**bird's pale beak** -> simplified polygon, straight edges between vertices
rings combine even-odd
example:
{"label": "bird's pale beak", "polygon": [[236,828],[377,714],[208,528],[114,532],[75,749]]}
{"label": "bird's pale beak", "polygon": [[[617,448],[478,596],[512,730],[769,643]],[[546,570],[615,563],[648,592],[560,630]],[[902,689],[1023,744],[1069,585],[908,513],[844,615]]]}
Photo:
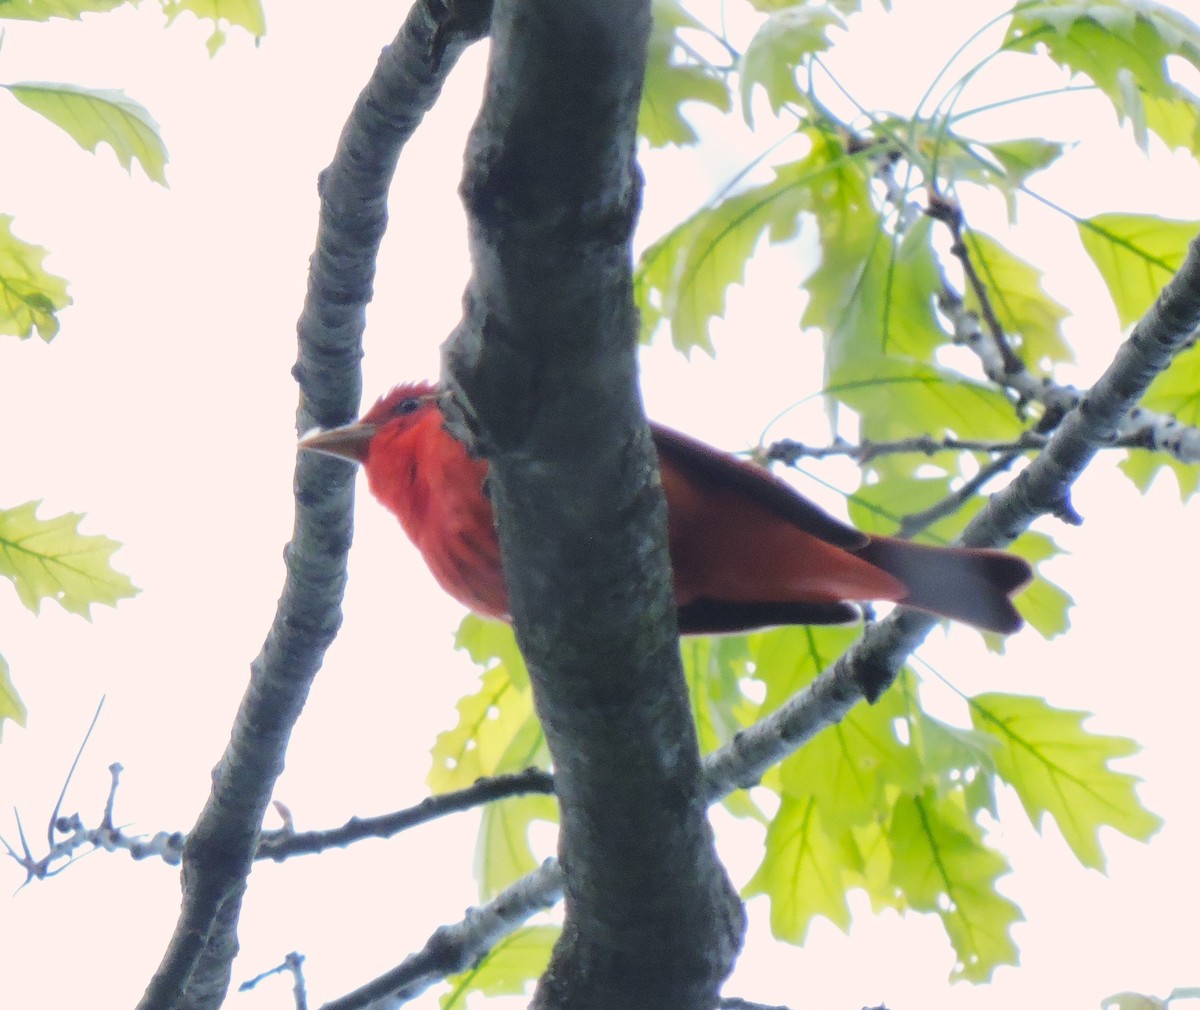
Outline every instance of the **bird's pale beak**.
{"label": "bird's pale beak", "polygon": [[360,463],[365,462],[371,440],[375,436],[376,425],[359,422],[324,431],[318,431],[305,435],[298,443],[299,449],[314,451]]}

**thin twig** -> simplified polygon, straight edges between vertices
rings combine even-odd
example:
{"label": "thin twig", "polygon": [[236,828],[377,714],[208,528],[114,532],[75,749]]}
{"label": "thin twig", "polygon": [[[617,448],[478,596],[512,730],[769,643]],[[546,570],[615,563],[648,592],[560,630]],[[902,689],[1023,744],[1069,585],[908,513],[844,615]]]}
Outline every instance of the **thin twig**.
{"label": "thin twig", "polygon": [[307,1000],[306,983],[303,971],[303,964],[306,958],[297,952],[291,952],[285,956],[285,960],[281,964],[258,975],[240,984],[238,990],[240,992],[250,991],[266,979],[282,973],[290,973],[293,978],[293,993],[295,1010],[307,1010]]}
{"label": "thin twig", "polygon": [[943,518],[953,514],[974,498],[991,479],[1008,470],[1020,456],[1020,452],[1009,452],[991,461],[960,487],[933,505],[919,512],[909,514],[902,519],[897,535],[903,538],[911,538]]}
{"label": "thin twig", "polygon": [[967,246],[964,233],[965,222],[960,205],[931,188],[929,192],[926,213],[946,226],[952,237],[951,252],[959,261],[968,284],[975,295],[984,321],[987,326],[995,346],[1002,359],[1005,374],[1023,371],[1026,366],[1013,349],[992,305],[990,293],[975,267]]}
{"label": "thin twig", "polygon": [[262,834],[255,858],[281,861],[295,855],[317,853],[333,847],[342,847],[366,838],[388,838],[404,830],[448,814],[462,811],[507,797],[531,793],[552,794],[554,789],[553,777],[547,772],[530,767],[522,772],[480,779],[471,786],[454,792],[429,797],[412,807],[376,817],[352,819],[339,828],[321,831],[295,832],[287,829]]}

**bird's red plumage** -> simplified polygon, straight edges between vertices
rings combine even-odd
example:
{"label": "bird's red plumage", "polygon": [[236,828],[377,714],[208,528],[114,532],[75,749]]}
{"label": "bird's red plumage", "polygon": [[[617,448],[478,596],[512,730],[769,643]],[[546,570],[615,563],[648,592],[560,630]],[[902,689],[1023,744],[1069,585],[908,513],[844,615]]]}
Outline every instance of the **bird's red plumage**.
{"label": "bird's red plumage", "polygon": [[[1029,581],[1030,567],[1014,555],[994,550],[934,547],[864,534],[830,517],[770,473],[674,431],[652,424],[668,509],[670,549],[681,631],[694,633],[735,631],[786,623],[828,623],[848,620],[855,612],[843,602],[872,599],[900,602],[1004,634],[1017,630],[1022,622],[1008,597]],[[491,506],[484,489],[487,461],[473,458],[444,427],[431,384],[400,385],[378,401],[359,423],[305,440],[304,446],[361,460],[373,494],[396,515],[442,587],[470,609],[491,617],[508,618],[508,601]]]}

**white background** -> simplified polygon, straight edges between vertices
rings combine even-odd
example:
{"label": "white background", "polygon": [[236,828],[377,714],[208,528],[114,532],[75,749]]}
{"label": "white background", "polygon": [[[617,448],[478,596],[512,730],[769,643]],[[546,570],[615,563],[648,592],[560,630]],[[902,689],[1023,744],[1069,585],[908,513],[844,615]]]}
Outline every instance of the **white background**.
{"label": "white background", "polygon": [[[42,515],[87,511],[86,529],[124,542],[115,560],[143,592],[88,624],[48,604],[36,619],[0,588],[0,645],[31,715],[25,731],[7,723],[0,751],[0,834],[15,843],[15,806],[36,849],[69,764],[102,693],[108,701],[63,808],[98,820],[113,760],[126,766],[116,815],[135,832],[191,826],[282,584],[281,550],[290,532],[295,390],[288,373],[316,223],[315,175],[329,161],[345,114],[399,20],[393,4],[349,2],[340,5],[268,4],[269,32],[258,49],[241,33],[211,62],[202,47],[205,29],[186,19],[166,32],[150,7],[58,26],[10,24],[0,55],[0,80],[61,80],[127,90],[160,121],[171,155],[168,191],[120,171],[107,148],[96,158],[1,94],[0,211],[16,214],[16,234],[53,250],[46,267],[70,279],[73,301],[54,344],[0,342],[0,504],[45,498]],[[1072,552],[1049,569],[1077,600],[1071,633],[1049,644],[1027,631],[995,662],[971,632],[935,633],[920,656],[963,690],[1035,691],[1064,706],[1097,712],[1094,729],[1136,737],[1146,749],[1122,765],[1145,779],[1141,796],[1167,823],[1148,847],[1106,832],[1109,876],[1079,869],[1052,825],[1038,837],[1009,796],[1000,839],[1016,870],[1001,886],[1028,916],[1014,931],[1024,965],[1000,970],[989,987],[948,986],[953,956],[936,919],[872,914],[858,895],[851,937],[818,920],[803,951],[770,942],[761,898],[750,904],[756,930],[728,993],[796,1006],[925,1008],[1094,1007],[1106,993],[1200,984],[1198,840],[1194,567],[1200,545],[1195,505],[1182,508],[1170,481],[1141,499],[1103,456],[1075,491],[1083,529],[1047,525]],[[343,631],[317,681],[275,794],[307,830],[418,801],[434,735],[454,722],[453,702],[475,688],[476,672],[449,647],[461,610],[437,590],[394,522],[363,491]],[[255,869],[244,913],[235,983],[303,952],[314,1006],[385,970],[472,902],[473,816],[458,816],[395,839]],[[160,958],[179,906],[176,870],[95,853],[57,878],[0,898],[0,988],[7,1006],[91,1005],[132,1006]],[[463,140],[478,99],[485,52],[479,46],[463,62],[401,161],[367,334],[366,395],[437,372],[439,344],[455,323],[468,268],[457,190]],[[778,252],[760,261],[717,332],[718,360],[686,362],[662,346],[646,354],[644,393],[652,415],[734,450],[754,443],[775,413],[821,386],[811,337],[795,331],[804,266]],[[1061,172],[1034,185],[1080,214],[1129,209],[1200,219],[1196,166],[1159,150],[1151,162],[1132,150],[1100,103],[1077,99],[1001,129],[1089,138]],[[996,5],[897,0],[902,16],[864,18],[841,68],[864,105],[910,112],[932,74]],[[1121,340],[1115,319],[1066,222],[1027,207],[1020,250],[1050,272],[1050,291],[1077,313],[1068,331],[1081,360],[1067,381],[1090,383]],[[650,156],[642,243],[653,239],[763,147],[721,127],[724,139],[705,165],[675,152]],[[762,851],[755,830],[718,817],[721,850],[740,884]],[[789,416],[770,433],[821,442],[816,411]],[[276,979],[231,1006],[289,1007],[287,984]],[[0,870],[0,893],[19,888],[16,864]]]}

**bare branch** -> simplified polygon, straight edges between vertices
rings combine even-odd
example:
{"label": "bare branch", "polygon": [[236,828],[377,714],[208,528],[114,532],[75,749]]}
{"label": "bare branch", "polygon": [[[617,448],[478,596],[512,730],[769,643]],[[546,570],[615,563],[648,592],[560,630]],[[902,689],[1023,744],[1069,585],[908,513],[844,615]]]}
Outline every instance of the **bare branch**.
{"label": "bare branch", "polygon": [[999,357],[1001,374],[1007,375],[1025,370],[1025,364],[1013,349],[993,308],[989,291],[975,268],[964,239],[964,221],[961,208],[957,202],[931,190],[928,197],[927,214],[946,225],[952,237],[951,254],[959,260],[965,277],[978,303],[990,336],[992,346]]}
{"label": "bare branch", "polygon": [[[286,551],[287,575],[279,607],[263,648],[251,668],[251,681],[236,718],[230,743],[213,776],[213,791],[185,847],[181,914],[168,948],[139,1005],[142,1010],[216,1008],[227,992],[240,908],[262,821],[291,731],[300,713],[311,682],[338,627],[351,529],[353,474],[350,467],[309,453],[300,455],[295,480],[297,510],[293,538]],[[343,422],[354,415],[361,391],[361,336],[373,282],[376,255],[386,222],[386,195],[399,152],[436,97],[447,74],[466,45],[486,32],[489,5],[478,0],[417,0],[394,43],[385,49],[344,130],[333,162],[320,178],[321,209],[316,251],[311,261],[308,294],[298,326],[299,350],[294,373],[300,386],[299,428]]]}
{"label": "bare branch", "polygon": [[296,1010],[307,1010],[307,997],[306,984],[303,971],[304,956],[296,952],[290,952],[281,964],[248,980],[240,985],[238,991],[245,992],[256,988],[259,983],[277,974],[288,973],[293,977],[293,997]]}
{"label": "bare branch", "polygon": [[1009,452],[998,457],[980,469],[978,473],[940,501],[921,511],[904,516],[896,535],[907,538],[915,536],[943,518],[953,514],[978,495],[993,478],[1008,470],[1019,457],[1020,452]]}
{"label": "bare branch", "polygon": [[760,462],[780,462],[793,467],[802,459],[809,458],[817,460],[842,456],[863,465],[880,456],[906,454],[935,455],[942,452],[968,452],[1004,455],[1031,452],[1044,446],[1048,437],[1035,431],[1023,432],[1019,439],[1002,441],[961,439],[953,437],[936,438],[927,434],[888,442],[863,441],[857,445],[841,439],[827,446],[810,446],[786,438],[772,443],[756,455]]}
{"label": "bare branch", "polygon": [[407,809],[375,817],[353,818],[340,828],[320,831],[297,832],[287,829],[266,833],[261,838],[255,858],[282,861],[296,855],[317,853],[335,847],[343,847],[366,838],[387,838],[407,829],[449,814],[462,811],[507,797],[532,793],[554,794],[554,781],[550,773],[531,767],[523,772],[480,779],[471,786],[451,793],[432,796]]}
{"label": "bare branch", "polygon": [[49,827],[47,853],[39,858],[33,857],[17,818],[23,854],[18,855],[8,843],[0,839],[10,857],[26,870],[26,883],[56,875],[73,862],[79,850],[88,847],[111,852],[125,850],[136,860],[158,857],[170,865],[178,865],[181,860],[185,837],[182,833],[161,831],[152,836],[128,835],[114,823],[114,803],[122,767],[115,763],[109,766],[111,783],[100,824],[95,828],[87,828],[78,813],[67,816],[58,815],[62,800],[61,794]]}
{"label": "bare branch", "polygon": [[[508,797],[532,793],[554,794],[553,776],[535,767],[519,773],[482,778],[469,787],[449,793],[428,797],[410,808],[373,817],[354,817],[339,828],[297,833],[291,825],[291,814],[282,807],[280,811],[287,824],[283,829],[261,834],[254,860],[269,859],[280,862],[297,855],[314,854],[336,847],[344,847],[367,838],[387,838],[431,820]],[[100,826],[88,829],[78,814],[54,819],[48,854],[35,860],[26,844],[22,856],[0,838],[10,857],[26,870],[28,881],[52,876],[64,867],[53,867],[60,860],[69,860],[85,845],[111,852],[126,849],[135,860],[156,856],[171,866],[180,864],[186,840],[185,833],[160,831],[152,836],[127,834],[113,822],[113,808],[121,765],[111,765],[112,783]]]}

